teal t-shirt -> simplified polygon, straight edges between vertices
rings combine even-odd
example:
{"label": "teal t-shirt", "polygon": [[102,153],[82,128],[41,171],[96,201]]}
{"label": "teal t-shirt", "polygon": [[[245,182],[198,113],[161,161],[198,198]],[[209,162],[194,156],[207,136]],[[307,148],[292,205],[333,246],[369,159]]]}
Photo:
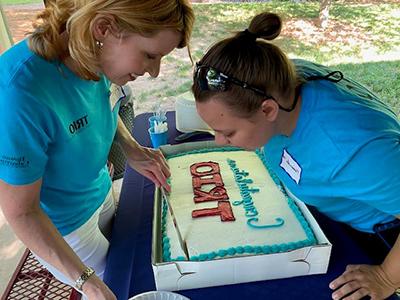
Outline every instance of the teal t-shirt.
{"label": "teal t-shirt", "polygon": [[[311,81],[305,84],[301,91],[302,100],[300,113],[295,130],[290,137],[280,135],[273,137],[264,147],[267,162],[287,188],[293,195],[335,220],[347,223],[359,231],[371,232],[374,224],[393,220],[395,215],[400,215],[400,125],[397,116],[373,94],[358,84],[345,78],[337,84],[326,80]],[[312,75],[326,75],[331,71],[324,67],[296,59],[295,63],[300,71],[308,77]]]}
{"label": "teal t-shirt", "polygon": [[66,235],[84,224],[103,202],[111,186],[111,182],[106,165],[108,154],[116,131],[118,104],[112,109],[109,99],[110,82],[103,77],[98,81],[83,80],[58,61],[49,62],[32,52],[24,40],[11,48],[0,56],[0,174],[0,179],[12,185],[27,185],[42,178],[42,187],[40,193],[40,204],[62,235]]}

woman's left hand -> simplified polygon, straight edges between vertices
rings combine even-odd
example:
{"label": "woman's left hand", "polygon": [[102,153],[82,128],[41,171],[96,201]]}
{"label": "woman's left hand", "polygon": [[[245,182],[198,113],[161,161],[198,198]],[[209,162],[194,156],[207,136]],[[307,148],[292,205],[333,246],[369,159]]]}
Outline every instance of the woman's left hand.
{"label": "woman's left hand", "polygon": [[396,289],[391,282],[380,265],[348,265],[344,273],[340,276],[330,283],[329,287],[334,290],[335,290],[332,295],[332,299],[356,300],[364,297],[368,295],[371,300],[378,300],[385,299],[394,293]]}
{"label": "woman's left hand", "polygon": [[160,150],[155,150],[150,148],[142,147],[137,147],[134,151],[130,151],[127,155],[127,160],[129,165],[138,172],[152,181],[158,187],[164,187],[170,193],[170,187],[167,182],[167,178],[171,175],[167,164],[165,159]]}

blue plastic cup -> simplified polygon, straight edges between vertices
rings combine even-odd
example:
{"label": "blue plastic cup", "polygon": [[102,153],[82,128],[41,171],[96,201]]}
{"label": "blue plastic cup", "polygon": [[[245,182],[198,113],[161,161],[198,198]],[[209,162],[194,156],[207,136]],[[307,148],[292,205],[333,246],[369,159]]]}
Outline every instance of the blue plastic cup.
{"label": "blue plastic cup", "polygon": [[164,116],[156,116],[152,115],[154,116],[149,117],[149,128],[152,127],[154,127],[156,122],[158,123],[162,123],[167,122],[167,118],[164,114]]}
{"label": "blue plastic cup", "polygon": [[168,131],[165,131],[160,133],[156,133],[154,132],[154,128],[153,126],[148,129],[148,130],[153,148],[159,148],[159,146],[167,144],[168,136]]}

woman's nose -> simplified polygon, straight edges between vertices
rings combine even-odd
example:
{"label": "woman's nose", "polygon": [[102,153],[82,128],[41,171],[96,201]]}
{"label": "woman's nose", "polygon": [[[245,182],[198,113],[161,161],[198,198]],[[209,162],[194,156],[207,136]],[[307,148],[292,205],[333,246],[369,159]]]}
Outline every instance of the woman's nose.
{"label": "woman's nose", "polygon": [[148,72],[149,73],[151,77],[155,78],[159,75],[160,67],[161,60],[157,60],[153,62],[150,66]]}
{"label": "woman's nose", "polygon": [[215,135],[215,143],[218,145],[225,145],[229,144],[229,140],[222,134],[216,132]]}

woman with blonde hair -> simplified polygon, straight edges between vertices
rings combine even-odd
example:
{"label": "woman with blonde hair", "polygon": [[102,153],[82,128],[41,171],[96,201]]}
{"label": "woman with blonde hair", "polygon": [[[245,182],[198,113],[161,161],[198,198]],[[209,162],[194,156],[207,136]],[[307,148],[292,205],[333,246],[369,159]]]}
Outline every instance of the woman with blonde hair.
{"label": "woman with blonde hair", "polygon": [[329,284],[333,299],[360,299],[368,295],[372,299],[383,299],[389,297],[400,285],[400,197],[400,125],[397,115],[366,88],[351,79],[345,78],[341,72],[333,71],[326,67],[302,60],[290,60],[279,47],[270,42],[279,36],[282,25],[279,15],[267,12],[255,16],[247,29],[212,46],[196,66],[193,87],[198,112],[203,119],[215,132],[215,139],[218,144],[236,146],[248,149],[263,148],[268,166],[284,185],[289,195],[302,201],[341,224],[376,261],[376,265],[349,265],[343,274]]}
{"label": "woman with blonde hair", "polygon": [[158,77],[161,58],[174,49],[187,46],[192,30],[194,15],[188,0],[58,0],[49,2],[45,10],[39,15],[32,34],[0,56],[0,116],[2,123],[0,130],[0,204],[4,214],[17,236],[57,278],[82,292],[88,299],[115,299],[114,295],[102,281],[109,244],[107,235],[114,212],[110,178],[106,166],[107,158],[114,136],[124,150],[129,165],[158,185],[170,189],[166,180],[170,173],[161,152],[139,146],[118,118],[119,101],[110,103],[111,83],[121,86],[148,72],[152,77]]}

